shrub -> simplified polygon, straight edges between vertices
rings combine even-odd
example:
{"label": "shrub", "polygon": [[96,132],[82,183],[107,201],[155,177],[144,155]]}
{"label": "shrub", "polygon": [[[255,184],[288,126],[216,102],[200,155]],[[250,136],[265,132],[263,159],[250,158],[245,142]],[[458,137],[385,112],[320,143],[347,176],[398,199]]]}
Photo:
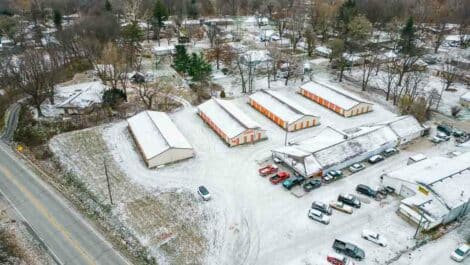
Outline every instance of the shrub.
{"label": "shrub", "polygon": [[119,89],[109,89],[111,90],[106,90],[103,95],[103,104],[109,106],[113,108],[115,107],[124,101],[126,97],[125,92]]}
{"label": "shrub", "polygon": [[223,98],[227,97],[226,96],[225,92],[224,91],[223,89],[220,93],[220,97]]}
{"label": "shrub", "polygon": [[221,71],[224,75],[227,75],[229,73],[229,69],[227,68],[222,68]]}

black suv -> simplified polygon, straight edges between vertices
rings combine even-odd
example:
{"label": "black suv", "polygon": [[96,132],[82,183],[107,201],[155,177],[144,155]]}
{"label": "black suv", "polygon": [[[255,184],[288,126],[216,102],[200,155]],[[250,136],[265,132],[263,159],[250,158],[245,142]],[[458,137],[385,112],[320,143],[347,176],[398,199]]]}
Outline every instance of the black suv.
{"label": "black suv", "polygon": [[368,186],[363,184],[359,184],[358,186],[357,184],[356,191],[359,193],[367,196],[372,198],[376,198],[377,196],[377,191],[374,190]]}
{"label": "black suv", "polygon": [[314,209],[318,210],[323,213],[329,215],[333,214],[332,213],[332,210],[330,206],[327,204],[322,202],[316,201],[315,200],[312,204],[311,208]]}
{"label": "black suv", "polygon": [[352,206],[356,208],[360,208],[361,207],[361,203],[357,197],[351,194],[340,194],[338,197],[338,201],[348,205]]}
{"label": "black suv", "polygon": [[449,136],[452,134],[453,130],[452,128],[446,125],[438,125],[437,128],[437,130],[442,132]]}

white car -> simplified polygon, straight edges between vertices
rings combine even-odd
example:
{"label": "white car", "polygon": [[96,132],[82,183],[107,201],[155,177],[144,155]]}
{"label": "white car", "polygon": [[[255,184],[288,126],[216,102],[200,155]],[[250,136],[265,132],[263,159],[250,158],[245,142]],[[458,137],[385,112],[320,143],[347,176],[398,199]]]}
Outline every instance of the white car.
{"label": "white car", "polygon": [[204,201],[207,201],[211,199],[211,196],[209,192],[205,186],[199,186],[197,190],[197,193],[201,196]]}
{"label": "white car", "polygon": [[349,168],[349,170],[353,173],[363,170],[366,167],[361,163],[356,163],[352,165]]}
{"label": "white car", "polygon": [[387,241],[384,237],[377,233],[373,231],[366,229],[365,228],[362,232],[362,238],[363,238],[372,242],[380,246],[384,247],[387,245]]}
{"label": "white car", "polygon": [[308,213],[308,217],[314,220],[327,225],[330,221],[330,218],[318,210],[314,209],[310,209]]}
{"label": "white car", "polygon": [[461,244],[456,250],[452,252],[451,257],[454,260],[458,262],[462,262],[464,259],[470,255],[470,245],[466,244]]}

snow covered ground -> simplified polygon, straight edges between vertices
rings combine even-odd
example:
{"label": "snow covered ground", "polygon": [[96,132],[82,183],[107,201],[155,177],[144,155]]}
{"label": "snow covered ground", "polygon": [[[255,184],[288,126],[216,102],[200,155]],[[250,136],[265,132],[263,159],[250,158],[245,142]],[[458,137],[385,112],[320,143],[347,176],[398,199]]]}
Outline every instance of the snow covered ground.
{"label": "snow covered ground", "polygon": [[[283,144],[285,135],[284,131],[246,103],[246,97],[240,97],[234,100],[235,104],[263,127],[267,129],[268,140],[256,144],[230,148],[197,116],[195,107],[188,107],[170,116],[195,149],[196,158],[155,170],[147,169],[135,147],[124,122],[117,123],[104,129],[104,138],[117,164],[135,184],[150,190],[157,188],[162,190],[178,188],[195,192],[198,185],[205,185],[212,194],[212,201],[201,203],[206,210],[215,214],[208,222],[209,229],[210,249],[207,255],[207,264],[325,264],[325,256],[332,251],[331,244],[336,237],[356,243],[365,250],[367,259],[359,264],[381,264],[395,256],[399,252],[415,244],[412,239],[414,228],[394,214],[399,202],[396,198],[389,198],[380,203],[375,201],[370,202],[364,198],[364,206],[350,215],[334,212],[330,226],[326,226],[315,222],[307,218],[307,211],[313,199],[328,202],[335,199],[340,192],[353,192],[356,185],[360,183],[379,186],[379,177],[383,171],[404,166],[410,154],[421,152],[428,154],[442,154],[453,148],[453,143],[434,146],[425,139],[383,162],[337,182],[320,188],[301,198],[297,198],[279,186],[275,186],[257,174],[257,169],[270,158],[270,150]],[[288,134],[289,139],[305,137],[320,131],[325,125],[332,125],[344,129],[367,123],[382,121],[396,115],[376,104],[373,112],[350,118],[344,118],[295,93],[290,87],[279,91],[288,97],[297,100],[299,104],[320,116],[322,124],[318,127],[311,128]],[[360,233],[364,227],[373,229],[387,237],[389,241],[389,247],[381,248],[360,238]]]}

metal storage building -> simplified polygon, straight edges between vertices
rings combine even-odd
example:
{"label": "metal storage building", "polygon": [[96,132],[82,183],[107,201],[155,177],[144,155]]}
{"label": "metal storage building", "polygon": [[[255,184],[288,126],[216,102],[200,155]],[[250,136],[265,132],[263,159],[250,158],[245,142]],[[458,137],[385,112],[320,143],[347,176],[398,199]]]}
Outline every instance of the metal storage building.
{"label": "metal storage building", "polygon": [[200,105],[198,108],[198,114],[230,147],[248,143],[253,143],[267,138],[265,130],[261,128],[261,126],[249,117],[230,101],[217,99],[213,98]]}
{"label": "metal storage building", "polygon": [[358,115],[372,111],[372,104],[346,92],[332,87],[324,84],[321,84],[317,82],[312,81],[302,85],[300,88],[299,93],[313,101],[345,117],[349,117]]}
{"label": "metal storage building", "polygon": [[175,162],[193,157],[194,155],[194,150],[187,140],[174,124],[166,113],[153,111],[144,111],[135,115],[127,120],[129,130],[135,141],[136,145],[143,157],[145,162],[149,168],[153,168],[162,165]]}
{"label": "metal storage building", "polygon": [[281,127],[288,131],[296,131],[302,129],[319,125],[319,117],[314,115],[311,111],[301,106],[296,102],[288,98],[276,91],[270,90],[262,90],[249,97],[249,104]]}
{"label": "metal storage building", "polygon": [[382,184],[393,187],[399,195],[404,197],[398,210],[401,215],[407,219],[417,223],[421,222],[421,226],[426,230],[431,229],[441,224],[446,224],[460,217],[470,213],[470,152],[453,157],[432,157],[384,174],[382,176]]}

